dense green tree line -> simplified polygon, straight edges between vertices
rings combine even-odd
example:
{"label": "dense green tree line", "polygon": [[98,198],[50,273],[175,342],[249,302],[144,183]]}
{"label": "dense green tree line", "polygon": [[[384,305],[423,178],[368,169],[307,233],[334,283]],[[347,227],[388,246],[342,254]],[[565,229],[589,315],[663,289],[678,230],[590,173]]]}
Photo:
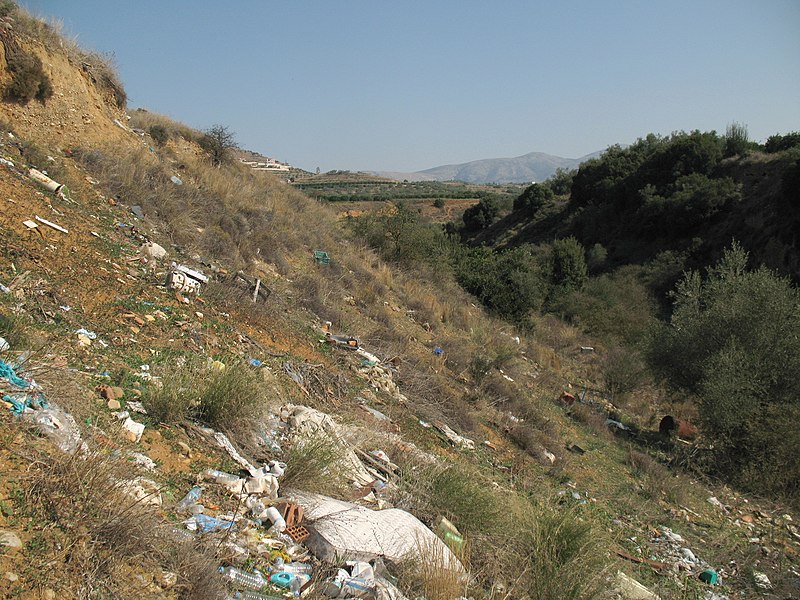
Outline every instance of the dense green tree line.
{"label": "dense green tree line", "polygon": [[[702,260],[712,254],[701,236],[743,202],[742,188],[731,176],[730,160],[754,150],[744,127],[733,124],[725,136],[695,131],[665,137],[650,135],[625,148],[615,146],[575,171],[557,173],[552,180],[529,186],[506,208],[487,196],[464,213],[461,224],[443,229],[424,222],[415,211],[400,205],[393,215],[364,218],[357,227],[362,236],[387,258],[405,265],[421,261],[451,270],[461,285],[495,314],[522,327],[531,327],[539,313],[551,312],[577,325],[608,349],[603,376],[611,394],[631,393],[649,381],[661,379],[674,397],[695,402],[708,450],[703,468],[749,491],[800,500],[800,468],[794,459],[800,449],[800,309],[800,293],[789,278],[757,264],[748,270],[748,253],[736,242],[712,260]],[[800,133],[771,137],[761,150],[782,155],[769,206],[787,223],[800,217]],[[510,208],[516,227],[548,217],[549,237],[496,249],[468,244],[471,237],[497,223]]]}

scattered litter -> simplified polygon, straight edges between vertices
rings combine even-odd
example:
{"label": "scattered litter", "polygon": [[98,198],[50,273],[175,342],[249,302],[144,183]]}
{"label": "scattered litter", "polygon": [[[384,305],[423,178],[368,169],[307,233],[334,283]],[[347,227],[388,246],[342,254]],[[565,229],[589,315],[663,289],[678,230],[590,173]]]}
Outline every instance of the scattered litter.
{"label": "scattered litter", "polygon": [[590,346],[580,346],[580,352],[585,353],[590,353],[594,352],[594,347]]}
{"label": "scattered litter", "polygon": [[621,422],[611,418],[607,418],[605,424],[608,427],[612,427],[624,432],[631,432],[631,428],[625,425]]}
{"label": "scattered litter", "polygon": [[766,591],[771,590],[773,586],[767,575],[765,573],[757,571],[753,571],[753,577],[755,585],[759,588]]}
{"label": "scattered litter", "polygon": [[571,443],[567,445],[567,449],[572,452],[577,454],[581,454],[581,455],[586,453],[586,450],[576,444],[572,443]]}
{"label": "scattered litter", "polygon": [[330,258],[327,252],[319,250],[315,250],[313,253],[314,260],[319,264],[328,265],[330,264]]}
{"label": "scattered litter", "polygon": [[126,401],[126,407],[130,410],[137,413],[147,415],[147,411],[142,403],[137,401]]}
{"label": "scattered litter", "polygon": [[262,366],[264,364],[261,360],[253,358],[248,358],[248,363],[252,366],[257,368]]}
{"label": "scattered litter", "polygon": [[70,454],[85,446],[81,439],[79,427],[72,416],[53,403],[51,403],[45,408],[34,409],[26,407],[20,415],[22,419],[32,423],[63,452]]}
{"label": "scattered litter", "polygon": [[434,530],[450,549],[459,554],[462,552],[464,544],[464,538],[458,530],[449,520],[440,515],[434,527]]}
{"label": "scattered litter", "polygon": [[128,416],[123,423],[122,426],[125,432],[125,436],[132,442],[137,443],[140,441],[145,428],[144,424],[135,421]]}
{"label": "scattered litter", "polygon": [[66,228],[38,216],[35,216],[35,220],[54,229],[63,233],[67,234],[70,232]]}
{"label": "scattered litter", "polygon": [[717,585],[719,582],[719,577],[717,572],[711,569],[704,569],[699,575],[699,579],[705,583],[712,585]]}
{"label": "scattered litter", "polygon": [[24,225],[29,229],[34,229],[38,228],[38,224],[35,221],[31,220],[25,220],[27,221],[23,221],[23,226]]}
{"label": "scattered litter", "polygon": [[82,328],[75,331],[76,334],[84,336],[90,340],[94,340],[97,338],[97,334],[95,332],[88,330],[84,328]]}
{"label": "scattered litter", "polygon": [[176,505],[175,508],[176,512],[186,512],[194,504],[198,502],[202,494],[202,488],[199,486],[193,486],[190,490]]}
{"label": "scattered litter", "polygon": [[142,453],[137,452],[130,455],[133,460],[134,464],[143,468],[147,470],[154,470],[157,465],[151,458],[146,455]]}
{"label": "scattered litter", "polygon": [[30,178],[38,183],[47,190],[56,194],[64,188],[64,185],[53,180],[39,170],[30,167],[28,174]]}
{"label": "scattered litter", "polygon": [[388,422],[392,420],[382,412],[365,405],[361,405],[362,408],[368,412],[377,419],[382,421],[386,421]]}
{"label": "scattered litter", "polygon": [[714,496],[707,498],[707,502],[719,509],[724,511],[727,512],[727,509],[723,503],[718,500],[715,496]]}
{"label": "scattered litter", "polygon": [[167,286],[180,292],[199,294],[201,285],[208,282],[208,277],[200,272],[185,266],[173,263],[172,270],[168,272],[166,283]]}
{"label": "scattered litter", "polygon": [[4,530],[0,530],[0,547],[13,548],[22,548],[23,544],[19,537],[15,533],[11,531]]}
{"label": "scattered litter", "polygon": [[433,353],[437,356],[441,356],[444,355],[444,351],[440,346],[439,348],[438,346],[433,349]]}
{"label": "scattered litter", "polygon": [[170,177],[170,180],[175,184],[179,186],[183,184],[182,180],[178,177],[174,175]]}
{"label": "scattered litter", "polygon": [[10,345],[5,338],[1,337],[0,338],[0,352],[6,351],[10,349]]}
{"label": "scattered litter", "polygon": [[153,481],[145,478],[141,477],[133,480],[120,483],[121,489],[139,503],[160,507],[162,504],[162,499],[159,485]]}
{"label": "scattered litter", "polygon": [[155,242],[149,241],[141,246],[141,250],[143,254],[150,258],[154,260],[160,260],[164,259],[167,255],[167,251],[161,246]]}
{"label": "scattered litter", "polygon": [[434,421],[433,426],[442,433],[443,433],[450,443],[454,446],[470,450],[475,450],[475,442],[468,438],[462,436],[458,434],[447,425],[440,421]]}
{"label": "scattered litter", "polygon": [[202,533],[208,533],[221,530],[232,529],[235,525],[235,521],[210,516],[199,513],[184,521],[187,529],[191,531],[199,531]]}

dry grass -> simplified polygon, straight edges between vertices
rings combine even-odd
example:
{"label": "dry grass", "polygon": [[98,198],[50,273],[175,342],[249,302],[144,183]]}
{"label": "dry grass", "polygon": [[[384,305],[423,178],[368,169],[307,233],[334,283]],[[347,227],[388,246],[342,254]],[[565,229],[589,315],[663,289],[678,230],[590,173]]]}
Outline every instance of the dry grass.
{"label": "dry grass", "polygon": [[141,399],[152,417],[164,423],[180,423],[188,419],[193,419],[229,433],[247,435],[263,415],[267,400],[262,380],[256,373],[236,357],[222,355],[220,362],[226,365],[221,371],[209,365],[210,360],[190,359],[184,357],[153,370],[161,378],[159,384],[149,383]]}
{"label": "dry grass", "polygon": [[[91,453],[82,455],[47,457],[33,463],[25,488],[24,505],[29,514],[41,521],[41,532],[25,566],[24,580],[72,594],[78,598],[111,597],[126,599],[175,596],[186,598],[210,599],[220,597],[224,588],[216,573],[216,560],[212,551],[201,545],[175,537],[170,526],[162,522],[157,510],[148,504],[149,498],[137,500],[126,491],[131,475],[130,462],[106,454]],[[168,591],[152,584],[153,577],[164,572],[175,573],[178,582]]]}
{"label": "dry grass", "polygon": [[684,504],[687,496],[686,483],[683,476],[674,474],[664,465],[648,454],[638,451],[631,447],[627,455],[628,463],[634,476],[640,483],[642,496],[654,500],[665,499],[674,504]]}
{"label": "dry grass", "polygon": [[196,130],[190,127],[163,115],[139,108],[131,113],[131,119],[129,123],[131,127],[148,132],[154,127],[161,127],[166,133],[168,139],[177,139],[181,138],[187,141],[197,142],[201,134]]}
{"label": "dry grass", "polygon": [[[468,595],[468,575],[456,569],[447,567],[446,549],[441,544],[434,544],[418,539],[416,551],[403,563],[399,566],[398,578],[405,593],[414,597],[421,595],[430,600],[451,600],[458,597],[464,597]],[[462,561],[464,557],[458,556]]]}

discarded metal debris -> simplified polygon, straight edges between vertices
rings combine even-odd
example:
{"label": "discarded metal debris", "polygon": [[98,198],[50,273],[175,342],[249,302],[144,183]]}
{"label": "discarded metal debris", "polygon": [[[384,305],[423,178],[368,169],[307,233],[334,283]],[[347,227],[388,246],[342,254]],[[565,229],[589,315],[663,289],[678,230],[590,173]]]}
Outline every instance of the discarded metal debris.
{"label": "discarded metal debris", "polygon": [[670,415],[665,415],[659,423],[659,433],[665,437],[675,433],[679,438],[690,441],[695,439],[699,433],[697,427],[688,421],[674,417]]}

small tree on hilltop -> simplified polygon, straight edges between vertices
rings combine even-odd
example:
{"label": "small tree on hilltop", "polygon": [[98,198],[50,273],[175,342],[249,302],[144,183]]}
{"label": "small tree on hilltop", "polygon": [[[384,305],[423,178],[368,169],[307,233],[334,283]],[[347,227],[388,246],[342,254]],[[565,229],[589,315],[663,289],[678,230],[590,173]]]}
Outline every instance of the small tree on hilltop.
{"label": "small tree on hilltop", "polygon": [[209,153],[213,165],[217,167],[230,160],[232,150],[238,147],[235,141],[235,134],[228,127],[221,125],[215,125],[204,132],[204,136],[200,140],[201,147]]}
{"label": "small tree on hilltop", "polygon": [[746,125],[738,122],[733,122],[726,127],[725,146],[724,156],[729,157],[739,155],[744,155],[747,151],[749,143],[748,129]]}

